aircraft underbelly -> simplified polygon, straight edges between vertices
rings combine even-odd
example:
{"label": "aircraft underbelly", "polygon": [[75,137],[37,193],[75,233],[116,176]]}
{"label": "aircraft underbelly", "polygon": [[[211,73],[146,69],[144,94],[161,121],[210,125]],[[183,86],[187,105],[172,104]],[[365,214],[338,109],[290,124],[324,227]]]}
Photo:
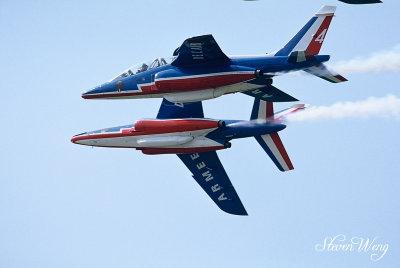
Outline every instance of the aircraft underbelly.
{"label": "aircraft underbelly", "polygon": [[179,102],[183,103],[188,102],[192,102],[206,100],[216,98],[221,96],[227,94],[245,91],[260,88],[260,85],[251,84],[251,83],[242,82],[236,84],[228,85],[215,88],[204,89],[200,90],[183,92],[170,93],[163,95],[164,98],[171,102]]}

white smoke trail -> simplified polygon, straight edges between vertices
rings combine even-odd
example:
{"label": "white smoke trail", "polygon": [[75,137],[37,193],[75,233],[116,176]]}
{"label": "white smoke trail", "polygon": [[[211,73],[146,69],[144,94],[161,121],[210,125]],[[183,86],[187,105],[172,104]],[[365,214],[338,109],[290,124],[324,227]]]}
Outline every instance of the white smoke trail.
{"label": "white smoke trail", "polygon": [[374,53],[368,57],[359,57],[346,61],[342,61],[328,67],[341,74],[359,73],[370,72],[375,72],[386,71],[395,72],[400,71],[400,44],[395,46],[391,49],[386,51],[382,51]]}
{"label": "white smoke trail", "polygon": [[366,100],[354,102],[339,102],[330,106],[316,106],[297,113],[291,114],[287,116],[287,121],[311,121],[324,120],[348,118],[360,118],[385,117],[387,118],[400,117],[400,99],[394,95],[388,95],[382,98],[370,97]]}

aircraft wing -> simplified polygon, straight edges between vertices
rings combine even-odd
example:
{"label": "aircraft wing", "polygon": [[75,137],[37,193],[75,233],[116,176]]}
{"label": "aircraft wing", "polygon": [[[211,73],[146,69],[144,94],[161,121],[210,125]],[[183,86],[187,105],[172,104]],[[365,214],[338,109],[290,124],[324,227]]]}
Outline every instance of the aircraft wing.
{"label": "aircraft wing", "polygon": [[204,118],[202,103],[201,101],[197,102],[181,103],[174,103],[170,102],[165,99],[163,99],[162,103],[159,110],[157,117],[157,119],[165,119],[188,118]]}
{"label": "aircraft wing", "polygon": [[173,55],[178,57],[170,64],[176,66],[183,66],[199,64],[210,63],[210,62],[217,63],[225,63],[231,61],[222,51],[216,42],[212,35],[203,35],[186,39],[180,47],[176,49]]}
{"label": "aircraft wing", "polygon": [[[228,177],[215,151],[207,152],[188,154],[177,154],[178,156],[192,173],[193,177],[217,205],[224,211],[231,214],[240,215],[247,215],[247,213]],[[181,103],[173,103],[163,99],[162,103],[158,112],[157,119],[193,118],[204,118],[203,110],[201,102]]]}
{"label": "aircraft wing", "polygon": [[178,156],[193,174],[193,177],[208,195],[216,204],[220,209],[228,213],[236,215],[248,215],[242,203],[220,161],[215,151],[211,152],[206,152],[190,154],[178,154]]}

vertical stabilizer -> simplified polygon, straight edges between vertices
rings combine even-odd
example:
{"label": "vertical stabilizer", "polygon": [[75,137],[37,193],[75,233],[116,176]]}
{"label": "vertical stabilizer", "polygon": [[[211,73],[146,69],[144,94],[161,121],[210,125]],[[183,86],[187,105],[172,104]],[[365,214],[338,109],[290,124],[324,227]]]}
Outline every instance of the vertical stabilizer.
{"label": "vertical stabilizer", "polygon": [[273,117],[274,114],[273,103],[271,102],[264,101],[258,98],[255,98],[252,111],[251,118],[250,117],[251,120],[260,119],[265,119]]}
{"label": "vertical stabilizer", "polygon": [[314,55],[318,54],[321,48],[329,27],[332,19],[336,10],[336,6],[323,6],[295,36],[280,50],[274,56],[288,56],[291,52],[296,51],[308,51]]}

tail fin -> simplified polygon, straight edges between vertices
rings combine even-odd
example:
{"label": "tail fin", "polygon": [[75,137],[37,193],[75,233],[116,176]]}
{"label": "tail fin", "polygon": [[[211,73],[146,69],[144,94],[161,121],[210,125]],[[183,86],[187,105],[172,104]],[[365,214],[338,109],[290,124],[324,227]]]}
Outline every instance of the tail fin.
{"label": "tail fin", "polygon": [[332,19],[334,15],[336,8],[335,6],[323,6],[297,34],[280,50],[274,56],[288,56],[291,52],[296,51],[308,51],[315,55],[319,53]]}
{"label": "tail fin", "polygon": [[[259,136],[255,136],[256,139],[278,168],[278,169],[282,171],[286,171],[294,169],[290,159],[283,145],[278,133],[268,134]],[[259,119],[267,120],[267,122],[272,119],[272,123],[274,119],[273,103],[264,101],[257,98],[255,98],[251,118],[252,120]]]}
{"label": "tail fin", "polygon": [[261,119],[269,119],[272,117],[273,119],[274,112],[273,107],[273,103],[271,102],[264,101],[256,97],[255,96],[251,117],[250,119],[252,120]]}

